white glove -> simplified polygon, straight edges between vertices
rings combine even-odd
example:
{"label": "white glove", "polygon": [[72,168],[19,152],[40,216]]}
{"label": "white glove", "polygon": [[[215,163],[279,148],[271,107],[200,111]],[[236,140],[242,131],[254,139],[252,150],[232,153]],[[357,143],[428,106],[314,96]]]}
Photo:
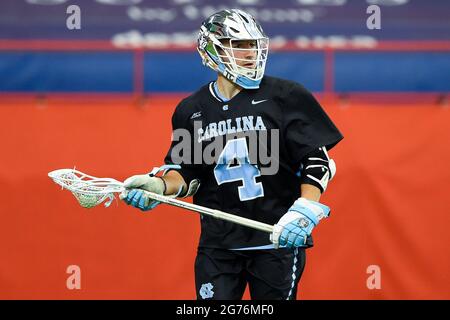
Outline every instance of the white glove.
{"label": "white glove", "polygon": [[147,174],[141,175],[135,175],[128,178],[124,181],[125,188],[130,189],[134,189],[136,188],[159,194],[163,194],[165,190],[165,185],[161,178],[153,176],[153,178]]}

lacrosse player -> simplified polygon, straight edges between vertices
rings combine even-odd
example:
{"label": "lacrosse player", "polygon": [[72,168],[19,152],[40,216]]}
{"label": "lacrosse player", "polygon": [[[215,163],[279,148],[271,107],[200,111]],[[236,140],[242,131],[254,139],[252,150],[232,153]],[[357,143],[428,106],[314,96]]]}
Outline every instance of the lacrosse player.
{"label": "lacrosse player", "polygon": [[[204,21],[199,32],[197,48],[204,64],[217,72],[217,80],[207,84],[178,104],[172,118],[174,139],[165,159],[166,165],[148,174],[133,176],[124,181],[129,193],[123,198],[129,204],[142,210],[151,210],[159,203],[148,198],[142,190],[178,197],[192,196],[195,204],[228,212],[275,226],[272,235],[233,223],[206,216],[201,216],[201,233],[195,265],[196,292],[198,299],[241,299],[247,283],[252,299],[296,299],[297,286],[305,265],[305,249],[313,245],[311,232],[321,219],[329,215],[331,209],[318,201],[336,171],[335,164],[327,152],[343,138],[341,134],[313,96],[301,84],[264,75],[270,41],[252,16],[240,10],[233,9],[217,12]],[[277,172],[264,172],[268,165],[248,151],[255,146],[276,158]],[[195,159],[196,150],[206,150],[219,140],[222,144],[213,162]],[[187,132],[191,138],[188,144],[193,150],[179,152],[181,139],[176,139],[176,132]],[[262,139],[250,142],[249,133],[278,133],[277,140]],[[159,170],[164,170],[163,175],[156,175]]]}

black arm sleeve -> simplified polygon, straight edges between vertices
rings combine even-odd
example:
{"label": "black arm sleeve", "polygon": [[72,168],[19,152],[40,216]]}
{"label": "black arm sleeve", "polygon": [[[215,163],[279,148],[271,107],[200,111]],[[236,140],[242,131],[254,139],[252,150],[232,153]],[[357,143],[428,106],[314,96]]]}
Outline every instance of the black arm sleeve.
{"label": "black arm sleeve", "polygon": [[288,94],[283,100],[283,133],[289,157],[295,166],[299,167],[301,161],[307,154],[320,147],[325,146],[329,150],[337,144],[343,137],[340,132],[311,93],[299,84],[294,84]]}
{"label": "black arm sleeve", "polygon": [[[183,108],[186,107],[182,101],[177,107],[172,117],[172,142],[164,160],[165,164],[176,164],[181,166],[181,169],[177,170],[181,175],[188,186],[192,180],[197,179],[201,180],[201,164],[194,164],[194,142],[195,137],[192,124],[189,121],[189,117]],[[182,136],[178,138],[179,142],[174,140],[176,130],[181,130]]]}

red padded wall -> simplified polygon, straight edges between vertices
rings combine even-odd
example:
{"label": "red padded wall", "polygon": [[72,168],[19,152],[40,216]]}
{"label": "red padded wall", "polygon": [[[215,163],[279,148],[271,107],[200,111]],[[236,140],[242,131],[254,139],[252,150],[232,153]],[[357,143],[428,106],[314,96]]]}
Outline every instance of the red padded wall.
{"label": "red padded wall", "polygon": [[[115,99],[108,99],[102,102],[74,101],[70,99],[42,101],[38,104],[9,100],[0,104],[0,134],[2,141],[0,164],[0,256],[0,299],[195,299],[193,267],[199,233],[199,218],[197,214],[163,205],[151,212],[145,213],[117,201],[107,208],[101,206],[91,209],[82,209],[69,192],[60,190],[47,176],[47,172],[59,168],[75,167],[89,174],[124,179],[130,175],[148,171],[154,166],[160,165],[170,141],[170,117],[180,97],[152,98],[143,107]],[[358,104],[346,107],[330,106],[325,109],[346,137],[331,153],[337,163],[337,175],[321,200],[332,208],[332,215],[314,230],[316,246],[308,251],[307,264],[300,286],[298,297],[302,299],[450,299],[450,259],[448,245],[450,241],[450,203],[447,197],[450,159],[450,114],[448,109],[429,105],[409,105],[400,107]],[[81,290],[68,290],[66,267],[77,264],[81,269]],[[366,268],[375,264],[381,269],[381,290],[368,290]]]}

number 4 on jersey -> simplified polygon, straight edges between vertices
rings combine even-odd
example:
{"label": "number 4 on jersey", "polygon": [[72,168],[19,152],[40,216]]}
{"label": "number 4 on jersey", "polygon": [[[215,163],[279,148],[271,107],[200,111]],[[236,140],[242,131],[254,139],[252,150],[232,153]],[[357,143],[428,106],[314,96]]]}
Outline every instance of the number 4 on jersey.
{"label": "number 4 on jersey", "polygon": [[[228,141],[218,159],[218,163],[213,171],[218,185],[225,183],[236,181],[242,181],[243,185],[238,187],[239,197],[242,202],[264,196],[264,190],[261,182],[256,182],[256,178],[261,175],[260,170],[255,166],[251,164],[249,159],[247,143],[245,137]],[[234,166],[230,165],[236,160],[238,164]]]}

